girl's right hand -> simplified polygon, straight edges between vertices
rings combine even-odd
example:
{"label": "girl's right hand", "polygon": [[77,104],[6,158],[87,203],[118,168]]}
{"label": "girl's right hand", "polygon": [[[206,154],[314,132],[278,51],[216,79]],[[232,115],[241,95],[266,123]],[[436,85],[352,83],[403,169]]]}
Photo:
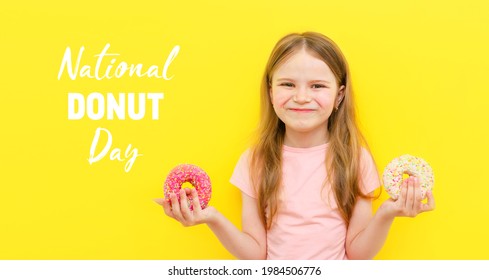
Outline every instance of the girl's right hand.
{"label": "girl's right hand", "polygon": [[433,194],[429,190],[426,194],[427,198],[427,203],[423,203],[421,193],[420,180],[413,176],[412,176],[402,181],[400,196],[395,200],[391,198],[383,202],[377,211],[381,211],[385,216],[392,219],[396,217],[415,217],[421,213],[431,211],[435,209],[435,202]]}
{"label": "girl's right hand", "polygon": [[[201,208],[197,192],[195,188],[186,188],[180,190],[180,200],[179,202],[176,194],[170,194],[170,202],[166,199],[162,198],[155,199],[155,202],[163,206],[165,214],[170,217],[176,220],[186,227],[210,222],[215,215],[217,210],[213,206],[208,206],[204,209]],[[190,210],[188,203],[188,197],[189,195],[192,199],[193,210]]]}

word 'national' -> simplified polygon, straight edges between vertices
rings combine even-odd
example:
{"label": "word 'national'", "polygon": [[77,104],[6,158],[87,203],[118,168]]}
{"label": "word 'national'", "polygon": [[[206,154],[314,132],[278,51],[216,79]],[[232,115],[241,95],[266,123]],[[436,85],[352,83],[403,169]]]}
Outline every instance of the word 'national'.
{"label": "word 'national'", "polygon": [[[108,50],[111,45],[107,43],[101,53],[95,55],[97,58],[94,68],[89,65],[80,66],[84,50],[83,45],[79,50],[75,66],[72,62],[71,48],[67,47],[62,60],[58,75],[58,79],[59,81],[66,67],[67,73],[72,80],[74,80],[78,77],[83,78],[93,78],[98,80],[115,78],[119,78],[125,75],[131,77],[135,75],[138,77],[148,77],[161,78],[169,81],[173,76],[168,77],[167,73],[170,65],[178,54],[180,49],[178,45],[174,46],[167,58],[163,67],[156,65],[152,65],[146,69],[142,63],[132,64],[122,61],[117,64],[116,65],[117,59],[113,57],[121,55],[116,53],[108,53]],[[111,58],[108,64],[105,58]],[[101,70],[103,64],[105,68],[105,71]]]}

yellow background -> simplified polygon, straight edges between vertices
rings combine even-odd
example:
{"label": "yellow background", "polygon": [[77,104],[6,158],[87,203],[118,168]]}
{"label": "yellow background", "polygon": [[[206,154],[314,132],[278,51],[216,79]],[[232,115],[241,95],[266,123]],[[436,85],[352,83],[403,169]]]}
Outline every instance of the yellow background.
{"label": "yellow background", "polygon": [[[489,229],[487,223],[489,211],[487,179],[489,100],[487,81],[489,76],[489,5],[487,1],[295,1],[246,1],[241,4],[216,1],[210,3],[175,1],[136,1],[133,5],[122,1],[84,1],[79,3],[34,1],[30,3],[10,1],[0,3],[0,148],[0,259],[233,259],[205,225],[187,228],[166,217],[152,199],[163,195],[162,186],[168,170],[180,163],[195,163],[207,171],[213,182],[212,204],[239,227],[240,221],[240,192],[228,182],[240,153],[247,147],[257,121],[259,81],[268,56],[277,39],[290,32],[316,31],[326,34],[339,44],[351,66],[361,125],[368,139],[380,173],[391,159],[405,153],[421,156],[431,164],[435,172],[436,211],[411,218],[396,218],[386,243],[376,259],[489,259]],[[67,117],[67,93],[79,91],[86,95],[91,92],[165,92],[165,97],[160,103],[160,119],[127,120],[89,120],[69,121]],[[163,65],[174,44],[182,47],[169,69],[172,80],[133,78],[103,80],[56,78],[64,51],[68,45],[76,55],[81,45],[85,47],[85,62],[91,65],[106,43],[112,44],[109,52],[120,54],[118,61]],[[113,147],[124,149],[130,143],[142,153],[129,173],[124,172],[124,163],[104,159],[89,166],[87,159],[96,127],[104,127],[113,134]],[[384,191],[375,208],[388,197]]]}

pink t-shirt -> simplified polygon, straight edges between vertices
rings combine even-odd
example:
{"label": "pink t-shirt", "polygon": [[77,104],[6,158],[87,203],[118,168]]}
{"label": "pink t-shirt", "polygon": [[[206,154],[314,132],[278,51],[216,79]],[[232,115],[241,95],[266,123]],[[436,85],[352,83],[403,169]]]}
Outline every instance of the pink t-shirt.
{"label": "pink t-shirt", "polygon": [[[283,185],[279,197],[279,207],[273,223],[271,229],[267,231],[267,259],[347,259],[345,245],[347,229],[338,209],[334,198],[334,194],[330,184],[323,185],[326,178],[326,171],[325,160],[328,144],[307,148],[283,147]],[[243,192],[253,198],[257,198],[257,195],[251,184],[249,173],[249,150],[246,150],[240,157],[230,181]],[[361,174],[360,187],[362,192],[366,194],[375,190],[380,184],[378,173],[375,165],[370,155],[366,150],[362,148],[361,163]]]}

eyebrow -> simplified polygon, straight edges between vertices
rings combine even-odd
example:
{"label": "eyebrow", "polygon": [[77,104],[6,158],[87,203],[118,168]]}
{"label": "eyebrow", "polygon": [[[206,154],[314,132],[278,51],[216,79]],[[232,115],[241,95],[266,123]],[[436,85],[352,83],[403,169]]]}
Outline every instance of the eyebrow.
{"label": "eyebrow", "polygon": [[[309,82],[315,83],[320,82],[330,84],[332,83],[330,81],[322,80],[313,80]],[[294,81],[293,79],[287,78],[281,78],[276,80],[278,81],[276,82],[285,81]]]}
{"label": "eyebrow", "polygon": [[332,83],[330,81],[322,80],[312,80],[314,81],[310,81],[316,83],[317,82],[321,82],[329,84]]}

